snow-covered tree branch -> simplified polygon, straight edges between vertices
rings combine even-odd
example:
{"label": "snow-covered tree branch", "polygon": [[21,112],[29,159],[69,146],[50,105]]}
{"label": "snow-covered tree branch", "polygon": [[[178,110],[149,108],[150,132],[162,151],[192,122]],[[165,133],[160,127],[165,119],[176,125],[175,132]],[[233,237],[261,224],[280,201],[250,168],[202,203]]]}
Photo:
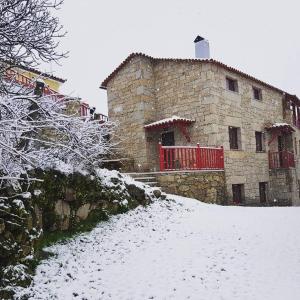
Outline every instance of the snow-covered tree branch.
{"label": "snow-covered tree branch", "polygon": [[[0,80],[7,71],[7,69],[17,66],[36,67],[43,61],[46,62],[54,61],[58,62],[61,58],[65,57],[67,53],[61,53],[57,50],[60,39],[65,33],[57,17],[53,16],[53,12],[61,7],[63,0],[0,0]],[[0,84],[0,92],[8,86]],[[4,83],[2,79],[0,83]]]}
{"label": "snow-covered tree branch", "polygon": [[16,190],[20,187],[19,181],[30,177],[29,171],[35,168],[71,168],[90,169],[99,166],[104,156],[109,153],[111,145],[109,141],[109,137],[112,133],[113,129],[113,124],[109,123],[100,123],[99,121],[81,117],[76,114],[72,114],[72,108],[78,104],[77,100],[69,99],[58,99],[53,95],[38,97],[32,94],[24,96],[20,95],[15,96],[7,95],[0,96],[0,175],[1,185],[8,182],[13,185]]}

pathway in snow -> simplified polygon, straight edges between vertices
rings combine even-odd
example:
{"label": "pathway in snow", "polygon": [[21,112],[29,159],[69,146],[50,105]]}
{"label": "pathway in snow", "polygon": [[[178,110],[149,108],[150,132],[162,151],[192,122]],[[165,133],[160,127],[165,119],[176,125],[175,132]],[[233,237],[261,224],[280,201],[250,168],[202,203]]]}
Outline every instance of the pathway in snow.
{"label": "pathway in snow", "polygon": [[146,208],[139,208],[126,214],[113,217],[110,222],[102,223],[90,233],[82,235],[64,245],[56,245],[50,249],[58,254],[56,258],[45,261],[38,267],[33,286],[21,293],[31,293],[33,299],[89,299],[143,300],[148,299],[194,299],[212,300],[216,299],[263,300],[296,300],[300,299],[300,208],[259,208],[225,207],[204,204],[195,200],[172,196],[176,201],[157,202]]}

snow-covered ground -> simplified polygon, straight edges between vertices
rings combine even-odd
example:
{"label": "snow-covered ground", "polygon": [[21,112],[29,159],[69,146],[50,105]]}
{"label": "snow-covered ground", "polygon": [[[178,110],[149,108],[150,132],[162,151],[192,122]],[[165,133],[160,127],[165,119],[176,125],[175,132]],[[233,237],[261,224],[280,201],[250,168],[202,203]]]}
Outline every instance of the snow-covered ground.
{"label": "snow-covered ground", "polygon": [[33,286],[26,290],[22,290],[20,294],[31,293],[33,299],[102,299],[132,300],[157,299],[180,299],[212,300],[216,299],[263,300],[300,300],[300,208],[259,208],[225,207],[204,204],[195,200],[170,195],[175,201],[157,202],[146,208],[139,208],[126,214],[112,217],[110,221],[102,223],[90,233],[81,235],[64,245],[57,245],[49,248],[58,255],[44,262],[38,267]]}

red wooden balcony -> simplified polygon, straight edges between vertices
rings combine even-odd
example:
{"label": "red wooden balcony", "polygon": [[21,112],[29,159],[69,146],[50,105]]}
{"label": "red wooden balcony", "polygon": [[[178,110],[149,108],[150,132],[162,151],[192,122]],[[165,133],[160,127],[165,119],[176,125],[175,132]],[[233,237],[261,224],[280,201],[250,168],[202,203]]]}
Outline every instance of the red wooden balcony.
{"label": "red wooden balcony", "polygon": [[159,144],[160,171],[190,170],[213,170],[224,169],[224,152],[223,147],[218,148],[208,147],[200,147],[200,145],[194,146],[163,146]]}
{"label": "red wooden balcony", "polygon": [[289,151],[284,150],[284,151],[277,152],[273,152],[269,151],[269,167],[270,169],[289,168],[294,168],[295,166],[295,162],[294,153]]}

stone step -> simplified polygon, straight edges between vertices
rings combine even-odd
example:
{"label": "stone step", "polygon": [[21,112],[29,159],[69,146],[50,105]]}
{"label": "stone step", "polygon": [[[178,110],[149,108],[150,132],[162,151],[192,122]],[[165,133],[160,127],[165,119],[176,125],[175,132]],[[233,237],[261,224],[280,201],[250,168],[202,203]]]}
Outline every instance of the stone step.
{"label": "stone step", "polygon": [[159,187],[158,184],[158,182],[143,182],[143,183],[152,187]]}
{"label": "stone step", "polygon": [[141,173],[135,172],[137,173],[124,173],[124,174],[129,176],[133,178],[144,177],[155,177],[155,173],[147,172]]}
{"label": "stone step", "polygon": [[139,182],[143,183],[152,187],[159,187],[159,185],[157,181],[156,180],[156,176],[154,174],[144,173],[124,173],[127,175],[131,177],[135,180]]}
{"label": "stone step", "polygon": [[134,179],[141,182],[149,182],[157,180],[156,179],[156,177],[135,177]]}

